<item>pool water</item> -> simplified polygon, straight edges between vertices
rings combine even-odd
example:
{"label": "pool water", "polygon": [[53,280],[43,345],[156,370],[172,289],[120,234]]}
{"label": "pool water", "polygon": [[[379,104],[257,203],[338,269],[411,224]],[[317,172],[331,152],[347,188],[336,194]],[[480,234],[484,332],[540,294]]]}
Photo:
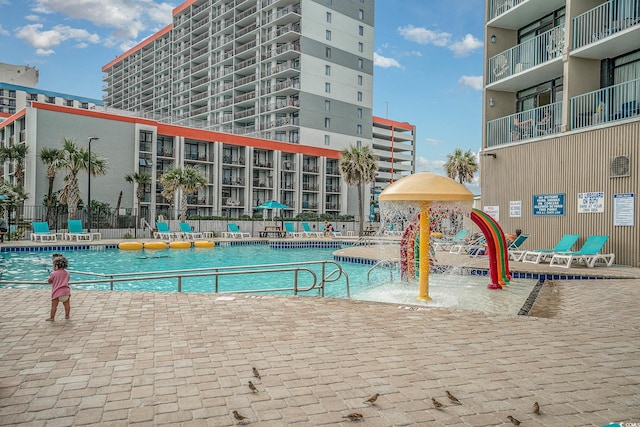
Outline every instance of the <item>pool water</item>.
{"label": "pool water", "polygon": [[[188,269],[329,260],[333,260],[334,249],[308,248],[284,249],[273,249],[266,245],[244,245],[240,246],[217,246],[212,249],[122,251],[117,249],[67,251],[62,254],[69,260],[69,269],[72,273],[71,281],[95,280],[99,277],[85,275],[80,272],[109,274],[180,270]],[[417,283],[400,282],[398,272],[383,268],[375,268],[367,281],[370,265],[347,263],[341,263],[349,278],[351,298],[360,300],[455,308],[495,313],[516,314],[524,304],[535,284],[535,280],[516,279],[505,289],[497,291],[487,289],[488,277],[457,274],[431,274],[429,284],[430,303],[417,301],[418,289]],[[34,287],[29,285],[10,284],[11,281],[46,281],[51,270],[51,252],[10,252],[0,254],[0,280],[9,282],[0,287]],[[293,282],[293,272],[284,272],[253,275],[235,275],[220,277],[218,281],[220,293],[251,289],[270,289],[282,287],[290,287]],[[152,291],[173,292],[177,291],[177,279],[157,279],[145,281],[116,282],[113,289],[127,291]],[[215,280],[212,276],[182,279],[182,292],[214,292]],[[345,278],[326,285],[325,295],[344,299],[347,295]],[[80,284],[73,287],[80,289],[109,290],[109,284]],[[299,284],[300,288],[310,286],[312,279],[308,273],[300,273]],[[321,278],[320,266],[309,266]],[[328,265],[327,271],[333,270],[336,266]],[[317,295],[316,291],[300,295]]]}

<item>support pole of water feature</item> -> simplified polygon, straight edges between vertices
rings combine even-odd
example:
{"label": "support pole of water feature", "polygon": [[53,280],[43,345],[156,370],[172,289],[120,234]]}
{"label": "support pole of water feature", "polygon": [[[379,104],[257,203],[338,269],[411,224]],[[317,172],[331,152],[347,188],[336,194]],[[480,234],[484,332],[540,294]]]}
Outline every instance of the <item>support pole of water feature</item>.
{"label": "support pole of water feature", "polygon": [[429,276],[430,264],[429,260],[430,230],[430,211],[431,201],[421,201],[420,226],[420,238],[419,255],[420,259],[419,280],[419,293],[418,300],[427,301],[431,300],[428,289],[429,287]]}

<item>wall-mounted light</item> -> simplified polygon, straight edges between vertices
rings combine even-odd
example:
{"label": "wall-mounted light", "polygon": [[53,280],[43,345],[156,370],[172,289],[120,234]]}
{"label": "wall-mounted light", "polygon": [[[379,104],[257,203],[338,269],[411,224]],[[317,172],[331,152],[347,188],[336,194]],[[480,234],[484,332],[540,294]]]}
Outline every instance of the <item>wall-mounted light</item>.
{"label": "wall-mounted light", "polygon": [[492,107],[496,104],[494,104],[494,100],[493,98],[489,98],[489,106]]}
{"label": "wall-mounted light", "polygon": [[488,152],[483,152],[482,151],[481,156],[489,156],[494,158],[495,159],[497,157],[495,153],[491,152],[487,153]]}
{"label": "wall-mounted light", "polygon": [[495,44],[497,40],[497,39],[496,35],[491,35],[490,39],[491,43]]}

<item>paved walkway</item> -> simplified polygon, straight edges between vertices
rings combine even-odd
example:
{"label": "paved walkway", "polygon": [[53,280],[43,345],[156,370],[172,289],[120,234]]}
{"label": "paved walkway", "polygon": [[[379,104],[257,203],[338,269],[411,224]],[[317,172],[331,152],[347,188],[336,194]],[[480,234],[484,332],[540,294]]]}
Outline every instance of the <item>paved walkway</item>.
{"label": "paved walkway", "polygon": [[[507,415],[520,420],[523,426],[601,426],[614,421],[640,422],[640,322],[637,305],[640,300],[640,279],[585,281],[548,281],[532,311],[552,318],[487,315],[481,313],[432,308],[411,309],[388,304],[302,297],[77,291],[72,294],[72,320],[65,321],[59,311],[56,323],[45,322],[50,304],[48,290],[3,289],[0,310],[0,425],[190,425],[228,426],[236,424],[231,411],[236,410],[256,426],[309,426],[353,424],[343,417],[354,411],[364,416],[363,426],[481,426],[510,425]],[[381,393],[374,407],[362,402],[374,393]],[[449,389],[463,404],[451,404],[444,393]],[[434,409],[431,397],[445,404],[443,409]],[[533,402],[539,402],[541,415],[532,414]],[[252,378],[252,367],[259,369],[262,379]],[[259,391],[253,393],[246,384],[252,380]]]}

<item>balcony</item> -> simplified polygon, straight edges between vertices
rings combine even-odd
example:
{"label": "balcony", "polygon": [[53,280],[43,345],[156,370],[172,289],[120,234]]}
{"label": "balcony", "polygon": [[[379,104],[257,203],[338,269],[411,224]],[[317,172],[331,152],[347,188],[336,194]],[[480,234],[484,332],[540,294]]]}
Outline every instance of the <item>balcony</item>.
{"label": "balcony", "polygon": [[537,82],[549,80],[561,75],[563,71],[562,56],[565,51],[565,34],[564,25],[560,25],[545,32],[489,59],[488,66],[488,89],[506,91],[516,91],[524,87],[529,87]]}
{"label": "balcony", "polygon": [[638,49],[638,39],[640,39],[640,4],[633,0],[611,0],[574,18],[574,35],[572,56],[595,59],[611,58]]}
{"label": "balcony", "polygon": [[532,22],[537,17],[541,17],[546,15],[561,7],[565,6],[566,0],[490,0],[490,18],[487,26],[493,27],[517,30]]}
{"label": "balcony", "polygon": [[571,117],[571,129],[576,129],[603,124],[635,117],[640,119],[640,78],[622,83],[574,97],[570,99]]}
{"label": "balcony", "polygon": [[559,133],[561,129],[562,119],[562,102],[557,102],[533,109],[503,117],[487,122],[487,148],[538,138],[547,135],[551,135]]}

